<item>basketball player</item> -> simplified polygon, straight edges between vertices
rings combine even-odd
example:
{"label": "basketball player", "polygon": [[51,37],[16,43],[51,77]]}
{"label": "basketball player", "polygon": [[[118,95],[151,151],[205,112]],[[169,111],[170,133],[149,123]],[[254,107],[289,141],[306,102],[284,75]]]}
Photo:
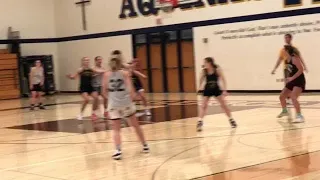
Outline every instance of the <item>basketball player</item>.
{"label": "basketball player", "polygon": [[143,74],[138,71],[137,72],[138,66],[138,60],[136,59],[134,59],[131,64],[132,69],[131,70],[131,77],[135,90],[136,95],[134,99],[138,99],[142,101],[143,105],[145,108],[145,115],[150,116],[151,116],[151,113],[149,109],[148,110],[147,102],[144,91],[143,86],[141,82],[139,77],[143,78],[147,78],[147,76]]}
{"label": "basketball player", "polygon": [[36,60],[38,61],[35,61],[35,66],[30,69],[29,78],[29,83],[31,94],[31,103],[30,110],[34,110],[34,107],[37,102],[38,104],[39,109],[45,109],[42,100],[44,81],[44,71],[40,60]]}
{"label": "basketball player", "polygon": [[[204,80],[206,80],[205,89],[204,87],[203,96],[203,100],[202,105],[200,111],[199,120],[197,126],[197,131],[202,131],[203,123],[203,119],[206,113],[208,107],[208,103],[210,99],[210,97],[216,97],[216,98],[220,104],[221,107],[225,112],[229,119],[230,124],[232,128],[236,128],[237,126],[236,122],[232,117],[231,112],[227,105],[225,99],[226,94],[227,96],[226,86],[226,82],[225,78],[221,69],[218,65],[214,64],[214,60],[212,57],[208,57],[204,59],[204,69],[200,79],[200,89],[202,86],[202,84]],[[219,85],[220,80],[224,86],[220,87]]]}
{"label": "basketball player", "polygon": [[134,95],[133,87],[130,77],[129,72],[122,70],[122,63],[121,59],[117,58],[112,58],[110,61],[110,67],[111,71],[105,72],[103,80],[103,85],[102,89],[105,96],[108,97],[108,108],[109,116],[112,121],[113,125],[114,137],[114,142],[116,147],[116,151],[112,157],[116,160],[120,160],[122,155],[121,146],[121,139],[120,135],[121,123],[121,119],[125,118],[129,119],[130,123],[134,128],[143,147],[143,152],[147,153],[149,152],[149,148],[145,140],[144,135],[137,119],[135,116],[136,111],[135,106],[133,103],[132,98]]}
{"label": "basketball player", "polygon": [[278,118],[289,115],[286,105],[285,101],[287,97],[290,97],[295,108],[296,112],[296,119],[292,122],[296,123],[300,123],[304,122],[304,118],[301,113],[300,104],[298,100],[299,97],[305,88],[306,82],[304,74],[304,70],[303,66],[302,61],[299,56],[298,52],[295,51],[295,48],[289,45],[286,45],[285,48],[287,55],[288,59],[285,61],[288,74],[288,78],[286,80],[286,85],[284,89],[283,89],[281,93],[280,98],[281,105],[283,110],[282,111],[278,116]]}
{"label": "basketball player", "polygon": [[107,105],[107,97],[104,96],[102,92],[101,94],[101,86],[103,75],[105,71],[105,70],[102,66],[102,58],[101,56],[97,56],[96,58],[95,56],[95,67],[92,69],[97,72],[94,74],[93,81],[93,85],[92,83],[93,88],[92,97],[94,98],[93,107],[93,119],[97,119],[97,112],[95,112],[99,110],[99,104],[100,106],[99,99],[99,95],[101,95],[103,99],[104,113],[104,117],[107,118],[108,118]]}
{"label": "basketball player", "polygon": [[[282,48],[280,52],[280,54],[275,66],[271,73],[271,74],[275,74],[276,69],[278,68],[282,61],[284,65],[284,78],[288,78],[289,72],[287,71],[286,64],[286,60],[291,57],[286,56],[288,55],[285,48]],[[306,65],[301,57],[301,53],[300,52],[297,48],[292,45],[292,36],[291,34],[287,34],[284,36],[286,45],[290,45],[294,50],[296,53],[296,55],[300,56],[301,61],[303,65],[305,71],[307,72],[307,68]]]}
{"label": "basketball player", "polygon": [[[92,82],[95,72],[92,67],[91,69],[89,66],[90,62],[90,60],[88,57],[84,57],[83,59],[82,57],[82,65],[79,69],[76,74],[72,75],[71,74],[67,75],[70,79],[76,79],[79,75],[80,77],[80,85],[79,89],[82,97],[83,98],[83,102],[81,108],[80,115],[78,116],[78,120],[82,120],[83,118],[83,113],[90,99],[88,98],[92,95],[93,89]],[[92,120],[96,120],[94,115],[92,113]],[[94,101],[97,101],[95,98]]]}

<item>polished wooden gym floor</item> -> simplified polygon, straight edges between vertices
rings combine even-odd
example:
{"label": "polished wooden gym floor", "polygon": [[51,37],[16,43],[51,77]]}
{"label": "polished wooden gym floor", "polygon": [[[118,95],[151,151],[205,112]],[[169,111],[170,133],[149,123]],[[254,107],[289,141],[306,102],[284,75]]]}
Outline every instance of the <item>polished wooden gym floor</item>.
{"label": "polished wooden gym floor", "polygon": [[[246,180],[250,179],[267,180],[290,179],[316,180],[320,178],[320,96],[316,94],[308,94],[301,97],[301,104],[306,121],[302,124],[292,124],[289,119],[285,118],[277,120],[276,116],[281,110],[277,95],[244,95],[239,94],[227,96],[228,102],[239,125],[237,129],[231,129],[225,116],[214,100],[210,103],[208,115],[205,119],[203,132],[196,132],[197,113],[201,98],[193,94],[153,94],[148,97],[153,115],[152,117],[139,116],[139,118],[151,149],[150,154],[141,154],[141,149],[133,130],[124,123],[122,131],[123,136],[123,161],[114,161],[111,157],[114,150],[110,128],[110,122],[101,119],[98,123],[92,123],[88,117],[81,121],[75,119],[79,112],[79,107],[81,99],[78,95],[58,95],[47,98],[47,110],[29,111],[26,107],[28,103],[27,99],[17,100],[0,101],[0,180],[6,180],[142,180],[177,180],[194,179],[217,180]],[[86,116],[90,116],[90,108],[86,108]]]}

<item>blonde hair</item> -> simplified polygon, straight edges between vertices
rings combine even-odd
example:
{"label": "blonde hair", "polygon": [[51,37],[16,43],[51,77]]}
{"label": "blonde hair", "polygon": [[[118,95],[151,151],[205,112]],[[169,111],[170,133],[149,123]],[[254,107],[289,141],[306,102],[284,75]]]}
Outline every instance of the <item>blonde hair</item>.
{"label": "blonde hair", "polygon": [[109,65],[110,69],[114,71],[119,70],[122,68],[122,64],[121,59],[114,57],[112,57],[109,63]]}

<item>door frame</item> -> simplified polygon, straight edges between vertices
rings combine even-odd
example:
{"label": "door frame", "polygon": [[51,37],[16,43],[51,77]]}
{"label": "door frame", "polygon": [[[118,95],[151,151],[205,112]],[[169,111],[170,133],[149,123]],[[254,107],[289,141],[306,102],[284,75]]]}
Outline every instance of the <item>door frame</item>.
{"label": "door frame", "polygon": [[[177,57],[178,61],[179,85],[179,91],[181,92],[185,92],[184,87],[184,83],[183,78],[184,78],[182,62],[182,42],[187,41],[192,41],[193,43],[193,29],[183,29],[185,30],[164,31],[160,31],[151,33],[141,34],[132,34],[132,53],[135,59],[136,57],[137,59],[137,50],[138,46],[145,45],[146,45],[146,55],[147,63],[146,61],[147,67],[148,84],[149,92],[153,93],[152,83],[153,83],[152,79],[151,50],[151,45],[160,43],[161,45],[162,68],[163,82],[163,92],[166,93],[168,92],[168,82],[166,81],[168,77],[167,70],[166,46],[167,42],[171,42],[177,43]],[[152,42],[152,34],[156,34],[154,33],[159,33],[160,38],[160,42]],[[176,36],[176,39],[172,40],[167,38],[166,34],[168,34],[165,32],[175,32]],[[191,31],[191,36],[187,37],[185,37],[182,35],[184,31]],[[138,40],[137,36],[141,36],[145,39],[141,41]],[[193,80],[196,81],[196,79]]]}

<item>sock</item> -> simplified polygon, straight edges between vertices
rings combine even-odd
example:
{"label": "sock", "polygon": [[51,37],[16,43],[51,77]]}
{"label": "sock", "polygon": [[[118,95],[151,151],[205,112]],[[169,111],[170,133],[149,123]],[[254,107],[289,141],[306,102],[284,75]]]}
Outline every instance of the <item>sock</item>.
{"label": "sock", "polygon": [[297,112],[297,116],[302,116],[301,112]]}
{"label": "sock", "polygon": [[286,107],[282,109],[283,114],[284,113],[287,113],[288,111]]}
{"label": "sock", "polygon": [[197,120],[202,122],[203,120],[200,118]]}
{"label": "sock", "polygon": [[116,145],[116,149],[119,151],[121,151],[121,145]]}
{"label": "sock", "polygon": [[143,146],[146,147],[149,145],[147,143],[143,143]]}

